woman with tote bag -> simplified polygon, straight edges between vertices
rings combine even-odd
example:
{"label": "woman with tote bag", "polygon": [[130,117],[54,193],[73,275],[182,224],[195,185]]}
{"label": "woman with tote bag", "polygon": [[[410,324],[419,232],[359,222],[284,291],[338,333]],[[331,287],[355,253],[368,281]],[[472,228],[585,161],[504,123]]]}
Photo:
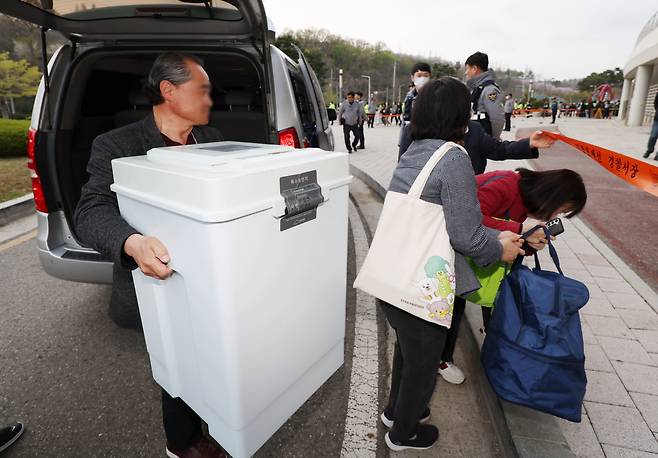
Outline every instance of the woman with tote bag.
{"label": "woman with tote bag", "polygon": [[435,387],[438,366],[450,324],[455,296],[467,294],[479,288],[479,283],[466,261],[466,255],[482,266],[501,260],[510,262],[523,252],[519,235],[511,232],[485,228],[477,199],[475,177],[468,154],[461,145],[470,116],[470,95],[466,87],[457,79],[445,77],[426,84],[414,103],[411,127],[412,143],[396,168],[369,253],[355,282],[355,286],[376,297],[397,337],[394,353],[391,387],[388,405],[381,416],[382,422],[391,429],[384,438],[392,450],[427,449],[437,441],[439,433],[435,426],[423,424],[430,416],[428,404]]}

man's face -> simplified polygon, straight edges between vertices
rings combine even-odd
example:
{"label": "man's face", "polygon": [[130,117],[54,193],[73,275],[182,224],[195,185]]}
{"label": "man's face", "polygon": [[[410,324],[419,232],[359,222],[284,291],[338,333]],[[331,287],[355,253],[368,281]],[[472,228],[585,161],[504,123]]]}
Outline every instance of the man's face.
{"label": "man's face", "polygon": [[465,74],[467,78],[467,79],[471,79],[476,76],[479,72],[479,67],[471,65],[466,64],[465,67]]}
{"label": "man's face", "polygon": [[354,97],[353,95],[349,95],[347,96],[347,100],[349,103],[353,103],[354,101]]}
{"label": "man's face", "polygon": [[358,94],[356,94],[355,97],[355,99],[357,102],[361,100],[361,96]]}
{"label": "man's face", "polygon": [[210,110],[213,104],[210,94],[212,87],[207,74],[201,66],[194,62],[186,62],[191,73],[191,80],[177,86],[172,84],[167,85],[162,92],[165,99],[169,105],[169,108],[178,116],[189,121],[194,125],[205,125],[209,123]]}

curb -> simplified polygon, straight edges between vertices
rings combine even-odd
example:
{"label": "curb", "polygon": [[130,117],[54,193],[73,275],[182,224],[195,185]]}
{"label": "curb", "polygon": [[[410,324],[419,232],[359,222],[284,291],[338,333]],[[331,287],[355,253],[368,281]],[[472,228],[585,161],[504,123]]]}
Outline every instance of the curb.
{"label": "curb", "polygon": [[4,226],[16,220],[34,213],[35,209],[33,199],[33,194],[29,193],[21,197],[0,203],[0,226]]}
{"label": "curb", "polygon": [[[495,432],[503,448],[503,456],[511,458],[535,458],[539,456],[550,458],[575,458],[575,454],[571,450],[554,417],[525,407],[512,404],[499,399],[489,384],[482,368],[476,376],[476,382],[485,400]],[[483,337],[480,333],[478,323],[479,307],[466,305],[465,322],[471,332],[466,334],[467,348],[471,356],[479,359]],[[384,200],[386,193],[386,189],[366,172],[350,163],[350,173],[366,183]]]}

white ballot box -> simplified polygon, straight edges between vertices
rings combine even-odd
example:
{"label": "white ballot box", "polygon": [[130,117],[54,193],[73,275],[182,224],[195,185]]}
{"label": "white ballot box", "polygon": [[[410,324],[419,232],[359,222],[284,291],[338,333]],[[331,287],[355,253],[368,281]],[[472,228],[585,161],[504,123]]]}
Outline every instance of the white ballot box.
{"label": "white ballot box", "polygon": [[345,320],[349,166],[347,154],[313,149],[300,149],[229,141],[151,149],[147,155],[112,160],[115,183],[110,188],[117,194],[121,215],[140,233],[159,238],[169,250],[173,275],[164,281],[152,279],[135,270],[133,276],[154,379],[173,397],[180,397],[207,422],[210,434],[235,458],[251,456],[343,363]]}

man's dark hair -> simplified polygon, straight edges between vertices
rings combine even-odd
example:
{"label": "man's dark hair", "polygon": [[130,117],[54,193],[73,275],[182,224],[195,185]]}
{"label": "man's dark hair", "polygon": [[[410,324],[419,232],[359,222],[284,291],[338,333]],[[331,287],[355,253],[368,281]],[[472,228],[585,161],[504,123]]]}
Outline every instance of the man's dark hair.
{"label": "man's dark hair", "polygon": [[174,85],[178,85],[183,84],[192,78],[190,68],[187,66],[190,61],[202,66],[204,62],[199,58],[192,55],[174,52],[168,52],[160,55],[156,58],[151,68],[145,84],[144,92],[149,100],[153,105],[158,105],[164,102],[160,89],[160,83],[163,81],[168,81]]}
{"label": "man's dark hair", "polygon": [[411,72],[411,75],[414,75],[417,71],[428,72],[431,74],[431,68],[429,64],[425,62],[418,62],[413,65]]}
{"label": "man's dark hair", "polygon": [[455,78],[449,77],[442,78],[428,82],[419,93],[413,104],[410,131],[412,140],[429,139],[438,139],[457,142],[464,139],[465,130],[471,116],[470,94],[465,85]]}
{"label": "man's dark hair", "polygon": [[465,63],[467,65],[479,67],[482,71],[487,71],[489,67],[489,62],[488,55],[481,52],[477,52],[468,57]]}
{"label": "man's dark hair", "polygon": [[523,202],[528,211],[528,214],[540,220],[547,221],[561,206],[570,205],[570,210],[566,216],[570,218],[580,213],[586,204],[587,194],[583,179],[577,172],[567,169],[561,169],[545,171],[534,171],[522,168],[517,169],[521,177],[519,184],[519,188]]}
{"label": "man's dark hair", "polygon": [[359,91],[358,91],[354,94],[361,96],[359,97],[363,97],[363,92]]}
{"label": "man's dark hair", "polygon": [[355,95],[356,94],[352,91],[349,91],[347,94],[347,96],[350,96],[350,94],[353,98]]}

